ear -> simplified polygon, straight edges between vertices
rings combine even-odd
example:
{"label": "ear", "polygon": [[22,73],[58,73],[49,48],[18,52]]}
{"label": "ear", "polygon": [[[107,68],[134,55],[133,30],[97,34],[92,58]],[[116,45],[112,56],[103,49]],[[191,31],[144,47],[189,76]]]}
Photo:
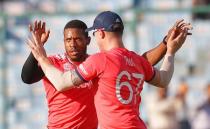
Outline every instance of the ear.
{"label": "ear", "polygon": [[102,39],[106,38],[105,37],[105,32],[103,30],[99,30],[100,33],[99,34]]}

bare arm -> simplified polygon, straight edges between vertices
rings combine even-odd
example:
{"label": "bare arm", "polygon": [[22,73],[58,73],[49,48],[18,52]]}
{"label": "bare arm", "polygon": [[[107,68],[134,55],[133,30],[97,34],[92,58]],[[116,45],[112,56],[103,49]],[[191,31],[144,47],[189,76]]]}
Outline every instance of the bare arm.
{"label": "bare arm", "polygon": [[[154,48],[144,53],[142,56],[147,60],[154,66],[155,65],[163,58],[166,53],[167,49],[167,45],[166,47],[168,40],[168,36],[169,38],[171,34],[173,29],[176,29],[176,34],[174,35],[176,35],[180,34],[182,29],[185,28],[186,28],[190,29],[191,27],[192,26],[188,23],[185,23],[183,19],[181,20],[177,20],[176,22],[171,29],[169,29],[168,33],[160,44]],[[191,33],[188,33],[188,35],[191,35]]]}
{"label": "bare arm", "polygon": [[62,91],[70,89],[76,86],[78,86],[83,83],[85,82],[78,76],[78,75],[75,70],[71,70],[63,73],[64,72],[59,71],[58,69],[54,67],[48,59],[49,58],[42,57],[40,59],[39,57],[39,62],[41,65],[41,67],[45,75],[50,81],[58,91]]}
{"label": "bare arm", "polygon": [[45,75],[50,81],[58,91],[62,91],[70,89],[76,86],[78,86],[83,83],[84,83],[83,81],[78,75],[75,70],[72,70],[65,72],[64,73],[55,68],[50,62],[47,58],[44,58],[39,60],[40,63],[44,73],[45,73]]}
{"label": "bare arm", "polygon": [[150,62],[150,64],[155,65],[163,58],[166,52],[167,48],[165,44],[161,42],[159,45],[152,49],[146,52],[142,55],[144,58]]}
{"label": "bare arm", "polygon": [[174,30],[169,38],[167,45],[167,51],[162,64],[160,69],[158,70],[157,68],[155,71],[156,73],[154,77],[149,83],[155,86],[165,88],[169,83],[172,77],[174,70],[174,57],[176,52],[180,49],[182,45],[185,41],[187,36],[188,30],[184,29],[177,37],[176,34],[175,30]]}

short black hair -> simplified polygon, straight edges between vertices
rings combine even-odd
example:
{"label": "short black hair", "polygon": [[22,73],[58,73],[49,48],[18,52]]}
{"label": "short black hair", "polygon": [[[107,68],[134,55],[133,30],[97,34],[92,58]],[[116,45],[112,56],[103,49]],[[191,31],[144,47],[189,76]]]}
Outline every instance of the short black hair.
{"label": "short black hair", "polygon": [[88,32],[85,32],[85,31],[87,28],[87,26],[83,21],[79,20],[75,19],[77,20],[72,20],[67,23],[64,28],[64,30],[70,28],[75,28],[84,30],[84,34],[87,38],[88,36]]}

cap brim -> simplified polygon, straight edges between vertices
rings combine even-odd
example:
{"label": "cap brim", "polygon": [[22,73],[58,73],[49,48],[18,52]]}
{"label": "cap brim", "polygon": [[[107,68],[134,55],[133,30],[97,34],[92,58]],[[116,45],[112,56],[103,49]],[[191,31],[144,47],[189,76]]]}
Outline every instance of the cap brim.
{"label": "cap brim", "polygon": [[87,32],[95,29],[93,26],[91,27],[86,29],[85,32]]}

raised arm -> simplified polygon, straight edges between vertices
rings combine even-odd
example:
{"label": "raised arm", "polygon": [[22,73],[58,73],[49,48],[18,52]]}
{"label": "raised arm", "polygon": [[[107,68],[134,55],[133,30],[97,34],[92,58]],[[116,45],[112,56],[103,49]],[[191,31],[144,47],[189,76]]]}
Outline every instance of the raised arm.
{"label": "raised arm", "polygon": [[188,33],[189,27],[183,27],[181,33],[177,34],[176,29],[172,30],[172,33],[168,39],[166,55],[165,56],[162,64],[160,69],[155,69],[155,75],[154,77],[149,83],[155,86],[165,88],[169,83],[172,77],[174,69],[174,57],[176,52],[180,49],[182,45],[185,41]]}
{"label": "raised arm", "polygon": [[[142,55],[144,58],[150,62],[150,64],[155,65],[163,58],[166,53],[167,49],[167,45],[166,47],[168,40],[168,36],[169,38],[172,32],[172,30],[176,28],[176,35],[180,33],[181,33],[181,29],[185,27],[189,27],[188,28],[190,27],[190,23],[185,23],[183,19],[181,20],[177,20],[175,24],[169,29],[168,33],[164,38],[160,44],[154,48],[146,52]],[[191,35],[191,33],[188,33],[188,35]]]}
{"label": "raised arm", "polygon": [[[22,68],[21,77],[23,82],[29,84],[31,84],[37,82],[43,78],[44,74],[41,68],[40,66],[39,68],[38,62],[34,57],[32,53],[31,52],[24,64]],[[44,44],[47,40],[49,36],[50,30],[46,31],[45,22],[38,21],[40,22],[35,21],[33,26],[31,25],[29,25],[29,29],[31,33],[32,32],[37,33],[41,38],[41,43]]]}
{"label": "raised arm", "polygon": [[165,54],[167,49],[166,44],[165,45],[162,41],[159,45],[152,49],[146,52],[142,55],[144,58],[150,62],[150,64],[154,66],[155,65],[163,58]]}
{"label": "raised arm", "polygon": [[57,90],[58,91],[63,91],[75,87],[73,86],[77,86],[84,82],[78,75],[75,70],[71,70],[63,73],[64,72],[62,72],[52,65],[51,61],[48,58],[46,54],[46,52],[44,48],[43,44],[39,43],[41,42],[40,39],[39,35],[38,35],[33,32],[32,33],[32,37],[28,39],[28,45],[34,56],[39,63],[45,75],[48,79],[54,86]]}

